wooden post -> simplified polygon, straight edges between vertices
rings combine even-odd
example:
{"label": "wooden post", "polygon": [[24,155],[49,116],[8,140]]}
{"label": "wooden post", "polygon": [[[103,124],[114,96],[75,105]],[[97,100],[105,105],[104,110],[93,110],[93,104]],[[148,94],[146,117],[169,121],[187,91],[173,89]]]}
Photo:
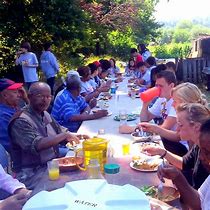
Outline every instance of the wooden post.
{"label": "wooden post", "polygon": [[187,80],[187,70],[188,72],[187,67],[187,60],[185,59],[184,58],[182,64],[182,68],[183,76],[182,77],[184,82],[188,81]]}

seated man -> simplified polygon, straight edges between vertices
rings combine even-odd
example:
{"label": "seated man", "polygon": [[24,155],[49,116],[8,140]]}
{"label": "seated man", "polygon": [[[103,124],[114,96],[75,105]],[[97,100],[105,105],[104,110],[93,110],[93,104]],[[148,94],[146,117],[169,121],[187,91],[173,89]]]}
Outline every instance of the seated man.
{"label": "seated man", "polygon": [[[198,191],[194,189],[190,186],[185,178],[180,171],[176,168],[172,166],[168,165],[167,165],[163,167],[159,167],[158,174],[159,178],[163,181],[163,177],[167,178],[168,179],[172,179],[173,182],[176,186],[180,193],[182,200],[183,204],[187,206],[189,208],[195,210],[208,210],[210,205],[210,176],[208,176],[204,182],[198,190]],[[209,157],[210,151],[210,129],[209,131],[210,125],[210,119],[205,122],[202,125],[200,129],[201,134],[200,135],[199,141],[200,149],[200,158],[202,163],[209,172],[210,170],[210,155]]]}
{"label": "seated man", "polygon": [[21,99],[24,99],[27,103],[27,97],[25,92],[22,86],[24,84],[20,83],[15,83],[14,81],[4,78],[0,80],[0,129],[0,144],[6,149],[9,154],[10,152],[10,143],[8,135],[8,130],[7,132],[9,122],[11,119],[14,113],[20,108],[19,104]]}
{"label": "seated man", "polygon": [[[156,75],[156,86],[160,88],[160,95],[152,106],[153,107],[149,107],[151,101],[147,102],[143,102],[143,104],[142,109],[140,114],[140,118],[142,122],[148,122],[155,118],[161,118],[163,122],[160,127],[162,127],[169,130],[175,130],[176,128],[176,113],[174,107],[172,106],[173,100],[171,97],[171,94],[172,90],[176,83],[176,79],[175,75],[171,72],[167,71],[162,71]],[[184,145],[180,144],[182,143],[170,141],[162,137],[163,143],[166,149],[178,155],[182,156],[187,153],[187,149]],[[129,127],[125,125],[121,127],[120,128],[120,132],[123,133],[133,132],[135,128],[136,127]]]}
{"label": "seated man", "polygon": [[13,169],[16,174],[17,179],[26,185],[28,189],[32,189],[36,186],[43,174],[46,170],[46,162],[55,158],[59,157],[59,152],[58,147],[59,143],[66,141],[67,142],[74,142],[79,143],[78,138],[70,133],[67,129],[60,126],[46,111],[51,101],[51,89],[46,83],[38,82],[31,85],[28,95],[30,104],[21,111],[15,114],[9,125],[8,129],[11,140],[11,155],[13,163]]}
{"label": "seated man", "polygon": [[93,114],[90,113],[91,109],[84,99],[80,94],[81,86],[81,81],[77,78],[79,77],[68,77],[66,81],[67,85],[66,89],[59,95],[57,95],[56,99],[55,99],[53,107],[52,112],[53,117],[63,126],[67,127],[71,132],[76,132],[79,128],[83,120],[90,120],[97,119],[102,117],[107,116],[108,113],[107,110],[100,110],[97,112]]}
{"label": "seated man", "polygon": [[0,200],[5,199],[1,202],[0,203],[0,209],[3,210],[11,210],[9,209],[17,210],[21,210],[24,204],[27,200],[31,192],[25,188],[25,185],[21,183],[5,172],[1,165],[0,166],[0,182],[1,184],[0,189],[5,191],[9,193],[9,194],[13,196],[9,196],[11,197],[4,199],[6,198],[1,197],[1,194],[0,196]]}

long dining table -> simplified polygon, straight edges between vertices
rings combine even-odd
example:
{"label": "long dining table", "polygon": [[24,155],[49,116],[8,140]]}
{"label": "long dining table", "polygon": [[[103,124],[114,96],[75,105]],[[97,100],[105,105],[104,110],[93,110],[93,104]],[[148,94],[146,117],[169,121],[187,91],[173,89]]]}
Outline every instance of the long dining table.
{"label": "long dining table", "polygon": [[[118,87],[116,93],[112,95],[112,98],[106,101],[106,107],[108,111],[109,115],[105,117],[99,119],[87,121],[83,121],[83,122],[78,131],[78,134],[85,134],[91,137],[98,135],[98,131],[99,133],[104,130],[103,137],[109,141],[109,148],[112,148],[112,153],[108,158],[108,163],[116,163],[120,165],[120,171],[118,175],[118,178],[114,181],[116,185],[121,185],[130,184],[139,188],[143,186],[150,186],[152,185],[157,186],[160,182],[156,171],[152,172],[147,172],[139,171],[135,170],[130,167],[130,163],[132,160],[132,156],[136,155],[139,151],[138,144],[132,144],[133,139],[130,134],[119,134],[119,127],[121,122],[114,120],[114,117],[118,115],[120,110],[126,110],[128,114],[134,114],[139,115],[141,109],[142,103],[141,98],[132,98],[128,96],[128,92],[129,88],[127,86],[129,78],[125,77],[122,83],[118,83]],[[34,195],[40,191],[45,190],[50,191],[64,186],[66,182],[87,179],[87,172],[79,170],[66,172],[61,172],[59,180],[53,181],[49,180],[47,170],[46,171],[41,180],[36,187],[33,192]],[[126,155],[123,155],[122,150],[122,143],[130,141],[130,154]],[[135,120],[127,122],[127,124],[135,126],[140,120],[138,116]],[[172,182],[167,179],[165,185],[172,186]],[[72,150],[67,153],[67,156],[70,156],[74,155]],[[109,177],[107,178],[105,177],[109,184]],[[179,205],[176,201],[174,205]],[[94,108],[95,110],[100,108]]]}

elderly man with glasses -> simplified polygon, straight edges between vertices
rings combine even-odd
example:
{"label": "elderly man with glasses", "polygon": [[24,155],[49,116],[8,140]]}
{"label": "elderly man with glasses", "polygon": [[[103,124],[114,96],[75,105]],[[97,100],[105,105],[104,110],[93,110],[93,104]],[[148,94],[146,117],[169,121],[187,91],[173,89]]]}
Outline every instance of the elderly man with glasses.
{"label": "elderly man with glasses", "polygon": [[11,138],[11,149],[13,165],[13,169],[16,173],[17,179],[26,185],[28,189],[33,189],[42,176],[42,175],[46,169],[46,162],[55,158],[59,157],[58,145],[63,142],[73,142],[80,143],[77,137],[69,132],[68,129],[61,127],[46,111],[50,104],[52,96],[50,87],[46,83],[38,82],[33,84],[32,84],[29,90],[28,97],[30,102],[28,106],[21,111],[15,114],[12,120],[9,125],[9,134]]}

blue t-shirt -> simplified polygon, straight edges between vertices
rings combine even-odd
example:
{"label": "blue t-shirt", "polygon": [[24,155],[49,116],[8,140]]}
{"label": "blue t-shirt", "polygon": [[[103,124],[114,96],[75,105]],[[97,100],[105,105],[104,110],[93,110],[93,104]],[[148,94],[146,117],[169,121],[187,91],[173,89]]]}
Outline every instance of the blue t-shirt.
{"label": "blue t-shirt", "polygon": [[8,126],[10,121],[12,117],[16,111],[15,109],[9,106],[2,104],[0,104],[0,143],[9,153],[10,151],[10,142],[8,134]]}
{"label": "blue t-shirt", "polygon": [[52,52],[48,51],[45,51],[41,54],[40,61],[41,68],[47,79],[52,77],[56,77],[55,76],[59,70],[59,66],[56,58]]}
{"label": "blue t-shirt", "polygon": [[37,58],[35,54],[31,52],[28,52],[24,54],[21,54],[17,61],[17,63],[22,65],[22,69],[25,83],[26,82],[34,82],[38,81],[38,75],[36,71],[36,67],[28,67],[23,65],[23,63],[27,61],[29,65],[34,65],[38,64],[38,62]]}
{"label": "blue t-shirt", "polygon": [[72,116],[81,114],[81,113],[88,105],[85,100],[82,96],[78,96],[75,98],[68,90],[64,89],[62,93],[59,95],[57,95],[56,99],[55,99],[52,111],[52,115],[59,124],[67,128],[72,132],[77,132],[82,122],[83,121],[72,122],[71,119]]}

